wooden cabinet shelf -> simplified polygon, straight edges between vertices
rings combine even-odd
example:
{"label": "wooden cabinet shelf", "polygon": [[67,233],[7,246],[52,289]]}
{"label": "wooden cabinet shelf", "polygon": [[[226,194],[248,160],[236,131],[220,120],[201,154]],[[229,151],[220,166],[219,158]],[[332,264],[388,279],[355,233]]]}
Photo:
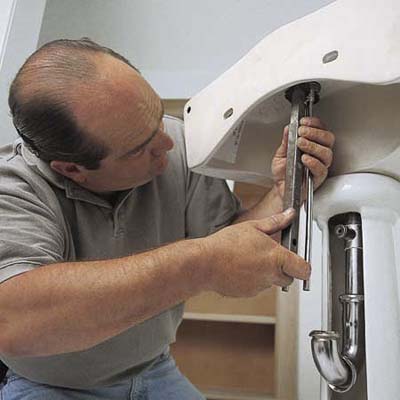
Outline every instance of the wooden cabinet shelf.
{"label": "wooden cabinet shelf", "polygon": [[224,297],[212,292],[208,292],[192,298],[186,303],[185,311],[188,313],[220,314],[221,316],[228,315],[240,317],[242,316],[261,317],[276,317],[276,288],[271,288],[271,289],[264,291],[258,295],[250,298],[232,298]]}
{"label": "wooden cabinet shelf", "polygon": [[252,315],[246,315],[224,314],[200,313],[185,312],[183,318],[187,320],[191,320],[223,322],[244,323],[261,324],[274,325],[276,321],[275,317],[264,316]]}
{"label": "wooden cabinet shelf", "polygon": [[272,396],[274,391],[274,338],[275,330],[273,325],[204,321],[184,320],[178,331],[177,342],[170,348],[182,372],[204,393],[238,393],[242,396],[253,396],[257,394],[258,398],[267,398]]}

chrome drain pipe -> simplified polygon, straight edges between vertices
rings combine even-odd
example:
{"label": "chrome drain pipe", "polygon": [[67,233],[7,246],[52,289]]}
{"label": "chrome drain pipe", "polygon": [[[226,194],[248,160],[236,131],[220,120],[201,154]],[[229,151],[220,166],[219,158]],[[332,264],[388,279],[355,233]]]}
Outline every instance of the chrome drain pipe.
{"label": "chrome drain pipe", "polygon": [[348,213],[346,224],[335,226],[335,233],[337,237],[345,241],[345,269],[346,273],[345,294],[339,296],[343,309],[342,349],[340,354],[338,348],[339,333],[334,331],[314,331],[310,332],[313,359],[320,374],[325,379],[332,390],[343,393],[349,391],[354,385],[357,379],[357,373],[360,369],[365,359],[365,331],[364,308],[363,265],[361,218],[357,213]]}

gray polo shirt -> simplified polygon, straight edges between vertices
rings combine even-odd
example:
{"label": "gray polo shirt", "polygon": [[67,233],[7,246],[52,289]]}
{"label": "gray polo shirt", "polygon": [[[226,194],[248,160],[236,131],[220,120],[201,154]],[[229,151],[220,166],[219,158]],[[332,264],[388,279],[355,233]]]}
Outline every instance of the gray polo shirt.
{"label": "gray polo shirt", "polygon": [[[164,117],[166,132],[174,139],[175,147],[169,154],[169,165],[164,173],[147,184],[122,193],[114,205],[51,170],[47,163],[42,162],[19,141],[0,149],[0,282],[43,265],[65,261],[107,259],[125,256],[184,238],[205,236],[230,223],[239,209],[239,204],[227,187],[224,181],[191,173],[186,164],[182,122],[172,117]],[[88,388],[104,385],[109,385],[136,374],[145,368],[174,341],[177,328],[182,319],[183,305],[178,305],[87,350],[46,357],[0,358],[15,372],[31,380],[51,385],[75,388]]]}

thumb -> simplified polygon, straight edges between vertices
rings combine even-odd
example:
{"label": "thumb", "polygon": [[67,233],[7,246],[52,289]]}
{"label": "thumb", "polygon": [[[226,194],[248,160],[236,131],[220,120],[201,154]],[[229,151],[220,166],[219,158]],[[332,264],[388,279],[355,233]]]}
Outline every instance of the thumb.
{"label": "thumb", "polygon": [[257,221],[256,224],[256,228],[265,233],[269,235],[273,234],[280,231],[290,225],[294,218],[296,214],[294,208],[289,208],[283,212],[271,216]]}

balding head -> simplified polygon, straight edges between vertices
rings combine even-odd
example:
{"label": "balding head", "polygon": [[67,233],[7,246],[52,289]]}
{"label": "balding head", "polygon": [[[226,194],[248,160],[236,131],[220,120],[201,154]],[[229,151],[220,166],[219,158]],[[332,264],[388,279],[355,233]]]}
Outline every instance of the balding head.
{"label": "balding head", "polygon": [[74,109],[77,102],[85,96],[93,101],[98,95],[99,86],[97,82],[105,77],[98,63],[101,58],[110,57],[137,71],[126,59],[112,50],[98,45],[88,39],[74,40],[63,40],[51,42],[43,46],[28,58],[17,74],[10,88],[9,104],[15,127],[23,139],[40,158],[48,162],[54,160],[71,161],[89,168],[97,168],[100,160],[106,156],[108,151],[107,145],[101,139],[91,137],[77,121]]}

